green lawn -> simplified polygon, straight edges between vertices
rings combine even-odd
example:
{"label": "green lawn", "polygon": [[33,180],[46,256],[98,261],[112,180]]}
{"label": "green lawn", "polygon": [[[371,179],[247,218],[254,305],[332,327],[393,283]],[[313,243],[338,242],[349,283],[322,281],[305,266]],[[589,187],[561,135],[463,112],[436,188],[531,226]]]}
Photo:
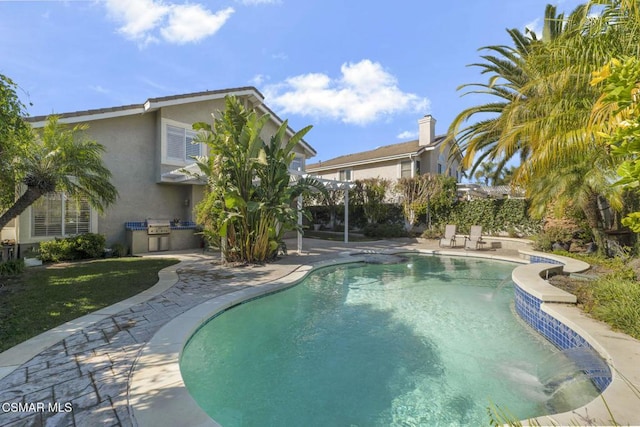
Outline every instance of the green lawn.
{"label": "green lawn", "polygon": [[74,263],[57,264],[26,269],[24,273],[16,276],[0,276],[0,352],[54,327],[132,296],[154,285],[158,279],[158,271],[179,261],[174,259],[112,258]]}

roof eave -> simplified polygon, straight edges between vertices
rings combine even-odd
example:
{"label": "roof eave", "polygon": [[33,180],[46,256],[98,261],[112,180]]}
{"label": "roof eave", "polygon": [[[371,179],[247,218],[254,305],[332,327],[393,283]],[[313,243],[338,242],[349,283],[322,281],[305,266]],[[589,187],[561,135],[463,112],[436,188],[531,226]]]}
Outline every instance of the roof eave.
{"label": "roof eave", "polygon": [[430,150],[429,147],[420,147],[420,149],[416,151],[403,153],[395,155],[389,156],[379,157],[363,160],[351,162],[345,162],[326,166],[322,166],[311,168],[307,167],[306,171],[310,173],[313,172],[320,172],[340,168],[350,167],[376,163],[393,160],[403,159],[408,157],[416,156],[420,155],[422,152]]}
{"label": "roof eave", "polygon": [[[255,87],[241,87],[221,90],[201,92],[183,95],[177,95],[155,98],[150,98],[142,104],[135,104],[127,106],[87,110],[67,113],[53,114],[58,116],[60,122],[69,124],[134,115],[143,114],[151,111],[155,111],[163,107],[210,100],[223,98],[229,95],[242,96],[248,96],[253,103],[261,103],[265,100],[263,96]],[[35,128],[43,128],[49,115],[43,115],[25,119]]]}

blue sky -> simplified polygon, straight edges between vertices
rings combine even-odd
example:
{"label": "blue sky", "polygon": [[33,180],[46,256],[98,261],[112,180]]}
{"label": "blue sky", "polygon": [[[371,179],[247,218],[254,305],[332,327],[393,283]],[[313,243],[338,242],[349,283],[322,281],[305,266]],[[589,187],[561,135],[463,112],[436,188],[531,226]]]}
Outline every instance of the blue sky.
{"label": "blue sky", "polygon": [[[257,87],[266,97],[266,103],[296,130],[310,124],[315,126],[305,139],[319,152],[312,162],[416,138],[418,118],[431,113],[437,120],[436,133],[444,133],[455,116],[464,108],[483,101],[477,97],[461,97],[458,85],[487,80],[475,68],[466,66],[479,60],[478,47],[509,42],[505,28],[540,29],[546,1],[536,0],[364,1],[350,0],[124,0],[10,1],[0,0],[0,71],[18,83],[30,116],[142,103],[148,98],[251,85]],[[568,0],[555,2],[561,11],[570,12],[580,1]]]}

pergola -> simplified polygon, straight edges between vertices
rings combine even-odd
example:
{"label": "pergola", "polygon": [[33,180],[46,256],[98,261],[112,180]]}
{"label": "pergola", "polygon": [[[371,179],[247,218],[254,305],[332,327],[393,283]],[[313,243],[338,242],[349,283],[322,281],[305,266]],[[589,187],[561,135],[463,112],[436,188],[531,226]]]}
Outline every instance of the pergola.
{"label": "pergola", "polygon": [[[348,181],[342,181],[316,177],[316,176],[306,174],[300,171],[290,170],[291,178],[291,183],[295,183],[301,178],[312,178],[323,184],[327,190],[340,190],[344,191],[344,242],[349,243],[348,225],[349,227],[349,190],[355,188],[355,183]],[[297,202],[298,212],[298,221],[299,229],[297,233],[297,249],[298,253],[302,253],[302,234],[300,230],[302,226],[302,210],[303,206],[302,197],[298,197]]]}

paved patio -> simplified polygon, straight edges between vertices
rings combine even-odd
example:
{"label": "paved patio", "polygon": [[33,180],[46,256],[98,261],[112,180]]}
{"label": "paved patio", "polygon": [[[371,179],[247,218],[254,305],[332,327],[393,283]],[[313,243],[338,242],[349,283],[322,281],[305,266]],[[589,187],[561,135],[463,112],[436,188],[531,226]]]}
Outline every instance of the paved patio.
{"label": "paved patio", "polygon": [[[312,264],[340,257],[346,251],[373,249],[377,250],[398,248],[409,249],[437,249],[437,242],[433,241],[403,239],[391,241],[345,243],[305,239],[303,255],[291,254],[271,264],[237,268],[221,267],[218,255],[185,252],[155,254],[149,256],[178,257],[183,261],[170,269],[158,285],[145,293],[96,314],[96,322],[83,318],[77,331],[70,334],[74,327],[67,328],[66,337],[58,339],[55,331],[49,334],[49,342],[41,339],[25,343],[24,352],[17,346],[0,355],[0,376],[8,373],[0,382],[0,426],[134,426],[128,399],[128,390],[132,368],[142,348],[160,328],[174,318],[206,300],[250,287],[258,287],[277,280],[293,272],[303,264]],[[60,405],[53,411],[30,407],[15,411],[4,405],[14,403],[47,405],[54,402]],[[517,251],[509,249],[491,249],[488,254],[508,257],[517,256]],[[289,248],[295,247],[295,241],[290,241]],[[37,350],[43,343],[50,344]]]}
{"label": "paved patio", "polygon": [[[312,263],[333,258],[345,250],[362,249],[388,249],[394,247],[424,247],[438,245],[412,243],[407,241],[360,243],[349,244],[305,239],[306,250],[300,255],[293,253],[271,264],[238,268],[221,267],[218,255],[186,252],[153,254],[148,256],[177,257],[183,261],[174,267],[177,274],[175,283],[160,294],[121,310],[81,329],[30,357],[34,347],[47,339],[41,339],[24,347],[25,351],[15,347],[0,355],[0,375],[17,366],[17,368],[0,380],[0,404],[6,405],[0,411],[0,426],[133,426],[127,395],[129,375],[139,352],[146,342],[169,320],[208,299],[249,287],[256,287],[278,279],[297,269],[304,258],[304,263]],[[43,403],[47,410],[32,407],[22,411],[8,410],[7,403],[34,404]],[[50,412],[48,405],[55,402],[60,405],[56,411]],[[50,334],[54,339],[61,332],[59,328]],[[290,241],[289,248],[295,247],[295,241]],[[85,319],[77,324],[91,323]],[[65,330],[74,330],[72,325]]]}

